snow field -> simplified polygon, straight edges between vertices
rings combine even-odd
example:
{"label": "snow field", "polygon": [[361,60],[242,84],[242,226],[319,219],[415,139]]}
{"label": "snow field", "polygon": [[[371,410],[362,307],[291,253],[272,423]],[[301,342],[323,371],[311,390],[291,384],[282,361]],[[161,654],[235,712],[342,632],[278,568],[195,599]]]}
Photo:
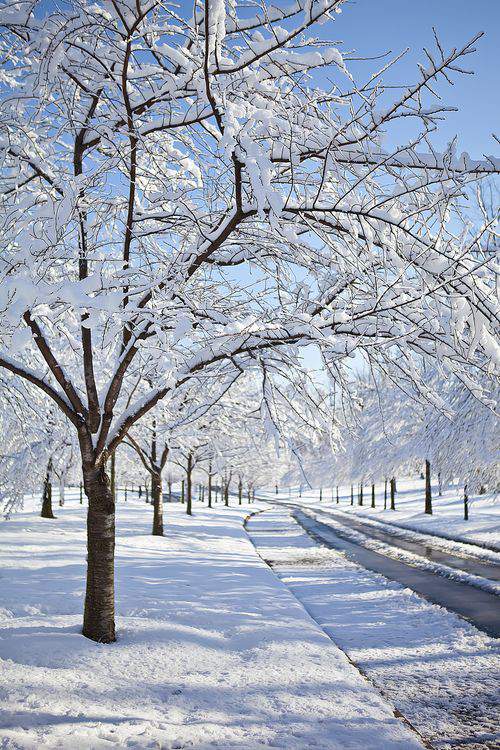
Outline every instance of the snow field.
{"label": "snow field", "polygon": [[193,519],[186,516],[182,505],[166,505],[166,538],[150,537],[151,507],[135,499],[118,503],[117,578],[117,643],[110,645],[95,644],[80,635],[85,563],[84,509],[71,491],[63,509],[56,506],[57,521],[38,518],[37,511],[27,509],[0,525],[0,597],[1,719],[2,750],[49,748],[104,750],[111,747],[146,748],[303,749],[312,747],[325,750],[414,750],[422,744],[304,610],[302,606],[258,556],[243,527],[244,516],[256,506],[207,509],[195,502]]}

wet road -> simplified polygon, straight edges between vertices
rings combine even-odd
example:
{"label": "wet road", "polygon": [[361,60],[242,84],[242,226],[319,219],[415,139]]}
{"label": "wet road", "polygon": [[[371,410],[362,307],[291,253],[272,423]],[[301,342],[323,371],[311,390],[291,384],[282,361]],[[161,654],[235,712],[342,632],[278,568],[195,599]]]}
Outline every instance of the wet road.
{"label": "wet road", "polygon": [[366,535],[390,545],[416,554],[433,562],[448,566],[468,573],[495,581],[500,581],[500,565],[493,562],[484,561],[471,557],[455,555],[445,550],[438,549],[424,542],[402,538],[389,530],[369,524],[342,513],[324,511],[315,507],[313,513],[332,518],[338,522]]}
{"label": "wet road", "polygon": [[[396,581],[416,592],[428,600],[458,614],[492,637],[500,638],[500,598],[496,595],[459,581],[453,580],[395,559],[369,549],[342,537],[342,532],[323,522],[312,518],[294,506],[293,516],[309,534],[327,546],[344,552],[349,559],[366,568],[377,572],[392,580]],[[363,533],[372,536],[370,527],[363,525]],[[344,523],[344,517],[335,514],[335,520]],[[455,558],[462,561],[466,558]],[[293,504],[282,503],[289,506]]]}

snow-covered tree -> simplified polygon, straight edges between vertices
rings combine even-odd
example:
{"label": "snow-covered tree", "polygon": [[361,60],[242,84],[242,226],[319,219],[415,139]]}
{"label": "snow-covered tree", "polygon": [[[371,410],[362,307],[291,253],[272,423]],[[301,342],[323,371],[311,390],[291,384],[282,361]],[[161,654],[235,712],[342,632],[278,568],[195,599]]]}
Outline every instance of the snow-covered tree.
{"label": "snow-covered tree", "polygon": [[[349,72],[349,60],[323,35],[314,37],[314,28],[326,21],[337,27],[342,0],[299,1],[282,8],[262,2],[251,13],[245,3],[197,0],[193,7],[127,0],[71,0],[58,8],[41,2],[8,4],[2,12],[1,54],[7,61],[0,84],[0,147],[2,168],[0,278],[0,366],[35,385],[58,407],[77,432],[88,501],[88,571],[83,633],[97,642],[114,640],[114,505],[106,470],[108,459],[130,430],[157,405],[212,379],[223,392],[244,368],[266,368],[270,378],[300,367],[299,348],[315,343],[333,380],[344,379],[344,362],[359,348],[376,365],[397,371],[403,379],[416,379],[415,359],[437,356],[471,385],[470,365],[486,369],[497,354],[492,332],[497,313],[489,271],[492,218],[486,213],[482,227],[471,229],[460,201],[471,183],[499,169],[493,158],[479,161],[455,153],[455,142],[441,155],[432,148],[431,132],[447,109],[434,95],[435,86],[458,75],[477,38],[446,52],[438,41],[414,80],[387,103],[391,90],[383,86],[384,66],[357,82]],[[403,119],[416,123],[409,140],[388,151],[392,130]]]}

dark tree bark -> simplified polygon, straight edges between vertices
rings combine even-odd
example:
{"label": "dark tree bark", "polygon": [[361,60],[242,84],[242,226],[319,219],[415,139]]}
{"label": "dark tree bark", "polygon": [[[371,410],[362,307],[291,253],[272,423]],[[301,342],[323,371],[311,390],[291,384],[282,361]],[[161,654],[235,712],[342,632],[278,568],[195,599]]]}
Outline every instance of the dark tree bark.
{"label": "dark tree bark", "polygon": [[351,484],[351,496],[350,505],[353,506],[354,504],[354,491],[353,484]]}
{"label": "dark tree bark", "polygon": [[336,489],[336,503],[339,504],[339,487],[337,484]]}
{"label": "dark tree bark", "polygon": [[431,515],[433,514],[432,507],[432,502],[431,479],[431,468],[430,461],[426,459],[425,462],[425,513]]}
{"label": "dark tree bark", "polygon": [[212,508],[212,465],[210,462],[208,472],[208,508]]}
{"label": "dark tree bark", "polygon": [[153,520],[152,535],[159,536],[163,536],[164,532],[163,521],[163,503],[162,480],[160,468],[151,474],[151,490],[153,509]]}
{"label": "dark tree bark", "polygon": [[387,508],[387,494],[388,482],[387,478],[385,478],[384,485],[384,510],[388,509]]}
{"label": "dark tree bark", "polygon": [[142,496],[142,485],[139,485],[138,494],[139,500]]}
{"label": "dark tree bark", "polygon": [[125,483],[124,492],[124,501],[127,502],[127,491],[128,489],[126,484]]}
{"label": "dark tree bark", "polygon": [[442,482],[442,476],[440,470],[438,473],[438,495],[441,496],[442,496],[443,489]]}
{"label": "dark tree bark", "polygon": [[114,604],[114,560],[115,538],[115,506],[108,477],[104,466],[89,466],[84,463],[83,473],[85,490],[88,500],[87,529],[87,580],[84,613],[83,635],[97,642],[109,643],[115,641]]}
{"label": "dark tree bark", "polygon": [[168,494],[168,502],[171,502],[172,500],[172,481],[170,478],[167,480]]}
{"label": "dark tree bark", "polygon": [[358,502],[358,506],[363,506],[363,484],[361,481],[359,488]]}
{"label": "dark tree bark", "polygon": [[375,508],[376,507],[375,502],[375,485],[376,484],[372,483],[371,488],[371,508]]}
{"label": "dark tree bark", "polygon": [[115,453],[113,453],[110,460],[110,487],[113,499],[116,504],[116,464]]}
{"label": "dark tree bark", "polygon": [[186,500],[187,504],[186,513],[191,516],[192,514],[192,479],[193,461],[193,457],[191,453],[187,457],[186,478]]}
{"label": "dark tree bark", "polygon": [[322,487],[320,487],[319,501],[321,502],[322,500]]}
{"label": "dark tree bark", "polygon": [[396,485],[396,481],[394,477],[390,479],[390,508],[391,510],[395,510],[395,503]]}
{"label": "dark tree bark", "polygon": [[463,503],[464,501],[464,520],[469,520],[469,509],[468,496],[467,485],[465,485],[464,488]]}
{"label": "dark tree bark", "polygon": [[185,480],[182,480],[181,485],[181,503],[184,504],[185,502]]}
{"label": "dark tree bark", "polygon": [[224,485],[224,502],[226,507],[229,507],[229,491],[231,478],[231,474]]}
{"label": "dark tree bark", "polygon": [[242,505],[243,488],[243,484],[242,479],[243,478],[239,477],[238,488],[238,499],[239,505]]}
{"label": "dark tree bark", "polygon": [[279,490],[278,489],[278,484],[276,484],[275,487],[275,494],[277,495]]}
{"label": "dark tree bark", "polygon": [[50,459],[47,466],[46,476],[44,482],[43,489],[41,513],[40,514],[42,518],[56,519],[53,513],[52,504],[52,486],[51,481],[52,459]]}

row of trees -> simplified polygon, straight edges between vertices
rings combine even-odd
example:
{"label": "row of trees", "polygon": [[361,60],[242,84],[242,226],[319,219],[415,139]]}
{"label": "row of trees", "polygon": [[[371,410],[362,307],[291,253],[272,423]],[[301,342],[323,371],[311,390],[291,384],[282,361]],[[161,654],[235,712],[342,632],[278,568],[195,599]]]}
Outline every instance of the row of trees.
{"label": "row of trees", "polygon": [[[500,423],[496,410],[497,382],[484,379],[482,390],[473,393],[464,384],[434,368],[424,376],[433,394],[439,394],[439,401],[421,402],[411,393],[406,393],[389,378],[371,378],[360,376],[353,390],[356,400],[349,421],[342,423],[339,419],[335,425],[335,439],[332,447],[331,435],[324,435],[320,447],[306,446],[301,455],[301,468],[292,467],[285,478],[286,482],[299,482],[301,475],[305,475],[311,484],[327,486],[342,484],[351,486],[350,505],[370,505],[375,508],[377,494],[383,493],[383,508],[395,509],[396,476],[420,475],[424,482],[423,509],[426,514],[433,514],[432,475],[437,479],[439,496],[445,486],[453,482],[463,486],[464,516],[469,517],[469,493],[497,492],[500,486],[500,465],[498,459],[498,446],[500,442]],[[376,493],[376,487],[380,482],[384,488]]]}
{"label": "row of trees", "polygon": [[60,7],[37,1],[8,4],[2,12],[0,46],[5,65],[0,82],[0,228],[0,366],[37,406],[42,395],[53,440],[76,444],[88,503],[87,530],[88,560],[83,635],[107,643],[115,639],[114,594],[115,503],[107,471],[114,452],[126,441],[137,449],[159,498],[166,433],[200,418],[212,422],[212,408],[248,370],[259,375],[258,415],[270,433],[280,428],[271,403],[295,393],[297,401],[309,399],[301,351],[316,345],[334,392],[334,412],[351,388],[350,359],[356,351],[374,367],[429,397],[421,363],[437,358],[471,387],[496,356],[494,337],[498,321],[492,265],[495,258],[493,216],[477,185],[500,169],[493,157],[476,161],[456,153],[456,141],[443,153],[435,152],[431,136],[447,109],[438,94],[441,87],[461,75],[479,37],[447,51],[437,38],[412,82],[399,89],[383,85],[384,74],[402,55],[367,64],[357,81],[349,70],[349,58],[330,42],[328,28],[338,37],[343,0],[298,0],[289,7],[208,0],[180,6],[153,0],[71,0]]}

